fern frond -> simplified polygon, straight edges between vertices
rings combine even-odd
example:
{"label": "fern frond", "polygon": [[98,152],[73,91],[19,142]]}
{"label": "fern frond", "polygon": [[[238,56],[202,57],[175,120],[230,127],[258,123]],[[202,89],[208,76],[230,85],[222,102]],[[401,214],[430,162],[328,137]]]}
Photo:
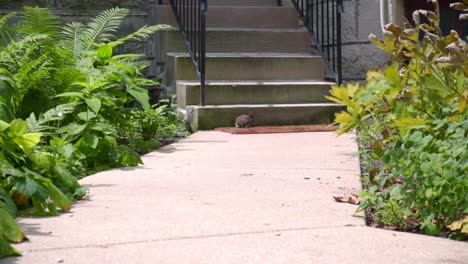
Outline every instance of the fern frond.
{"label": "fern frond", "polygon": [[5,24],[0,28],[0,49],[2,48],[1,47],[5,47],[11,43],[15,42],[19,39],[21,38],[20,30],[20,26],[17,24]]}
{"label": "fern frond", "polygon": [[68,24],[64,26],[61,34],[65,45],[65,47],[70,48],[73,50],[74,57],[76,58],[80,55],[84,48],[85,43],[84,43],[83,39],[84,31],[85,29],[84,24],[78,22],[74,22]]}
{"label": "fern frond", "polygon": [[39,42],[40,41],[48,38],[48,35],[44,34],[32,34],[16,41],[4,49],[7,50],[11,51],[20,50],[24,50],[28,48],[30,48],[30,44]]}
{"label": "fern frond", "polygon": [[8,20],[16,15],[16,13],[15,12],[4,15],[0,19],[0,47],[5,46],[6,46],[10,43],[16,40],[16,36],[18,35],[18,31],[17,28],[14,28],[14,24],[6,24]]}
{"label": "fern frond", "polygon": [[50,126],[51,122],[59,120],[63,120],[64,116],[68,115],[74,111],[76,107],[76,103],[68,103],[66,104],[62,104],[50,109],[43,114],[37,119],[35,114],[31,113],[29,117],[26,120],[28,124],[28,133],[46,132],[49,130],[54,130],[58,129],[54,126]]}
{"label": "fern frond", "polygon": [[162,24],[161,25],[145,26],[144,26],[138,30],[124,37],[110,43],[108,43],[114,47],[122,44],[128,41],[142,41],[148,38],[154,33],[157,31],[162,30],[173,28],[171,26]]}
{"label": "fern frond", "polygon": [[21,14],[22,19],[20,23],[22,33],[27,35],[32,34],[46,34],[50,36],[55,36],[59,33],[60,29],[60,22],[56,16],[52,14],[49,10],[45,8],[33,7],[27,7],[23,7],[25,12]]}
{"label": "fern frond", "polygon": [[91,43],[108,42],[115,38],[115,34],[121,25],[125,17],[129,14],[129,9],[117,8],[118,7],[110,9],[104,11],[91,21],[87,25],[87,27],[84,33],[84,41],[88,43],[85,47],[85,51],[91,47]]}
{"label": "fern frond", "polygon": [[2,29],[2,27],[6,22],[9,19],[15,16],[17,14],[14,12],[10,13],[9,13],[1,17],[0,18],[0,29]]}

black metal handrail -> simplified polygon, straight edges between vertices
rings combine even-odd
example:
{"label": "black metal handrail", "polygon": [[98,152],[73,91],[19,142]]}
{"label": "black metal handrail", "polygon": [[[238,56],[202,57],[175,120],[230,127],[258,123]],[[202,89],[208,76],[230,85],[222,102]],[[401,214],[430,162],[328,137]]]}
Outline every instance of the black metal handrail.
{"label": "black metal handrail", "polygon": [[205,72],[206,50],[206,22],[207,0],[170,0],[170,4],[175,15],[179,27],[184,37],[185,43],[190,54],[200,80],[200,103],[203,107],[205,104]]}
{"label": "black metal handrail", "polygon": [[343,0],[292,0],[305,26],[311,34],[314,44],[326,61],[329,69],[335,74],[335,81],[340,85],[342,81],[342,54],[341,15],[344,11],[343,4]]}

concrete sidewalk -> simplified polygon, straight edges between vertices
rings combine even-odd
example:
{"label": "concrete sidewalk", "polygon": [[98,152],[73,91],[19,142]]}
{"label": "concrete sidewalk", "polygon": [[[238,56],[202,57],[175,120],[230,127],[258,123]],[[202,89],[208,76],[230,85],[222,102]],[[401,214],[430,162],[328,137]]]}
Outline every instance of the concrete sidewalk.
{"label": "concrete sidewalk", "polygon": [[146,263],[325,263],[468,263],[468,243],[458,242],[426,236],[382,230],[365,227],[363,218],[353,216],[357,206],[335,202],[332,196],[355,192],[360,188],[358,159],[354,154],[357,148],[352,135],[337,136],[331,132],[311,133],[245,135],[233,135],[221,132],[199,132],[186,139],[163,148],[144,157],[145,165],[134,169],[112,170],[85,178],[80,182],[89,187],[89,199],[76,203],[71,212],[52,218],[24,218],[19,221],[31,241],[15,246],[24,253],[24,257],[4,259],[0,263],[23,263],[34,264],[67,263],[90,264]]}

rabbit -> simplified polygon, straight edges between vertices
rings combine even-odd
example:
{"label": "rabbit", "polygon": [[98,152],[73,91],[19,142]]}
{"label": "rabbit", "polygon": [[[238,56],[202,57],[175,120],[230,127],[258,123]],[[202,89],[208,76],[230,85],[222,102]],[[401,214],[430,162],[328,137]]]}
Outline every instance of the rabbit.
{"label": "rabbit", "polygon": [[247,115],[243,114],[244,115],[240,115],[236,118],[235,125],[236,128],[246,128],[251,127],[255,124],[253,124],[254,118],[254,114],[255,113],[251,112]]}

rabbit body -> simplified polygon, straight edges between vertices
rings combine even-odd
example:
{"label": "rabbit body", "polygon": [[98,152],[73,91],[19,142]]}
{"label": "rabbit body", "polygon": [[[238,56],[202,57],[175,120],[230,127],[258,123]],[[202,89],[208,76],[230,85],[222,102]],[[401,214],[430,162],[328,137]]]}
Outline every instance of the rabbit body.
{"label": "rabbit body", "polygon": [[254,116],[253,112],[251,112],[247,115],[243,114],[244,115],[240,115],[236,118],[235,125],[236,128],[246,128],[251,127],[253,126],[253,122]]}

